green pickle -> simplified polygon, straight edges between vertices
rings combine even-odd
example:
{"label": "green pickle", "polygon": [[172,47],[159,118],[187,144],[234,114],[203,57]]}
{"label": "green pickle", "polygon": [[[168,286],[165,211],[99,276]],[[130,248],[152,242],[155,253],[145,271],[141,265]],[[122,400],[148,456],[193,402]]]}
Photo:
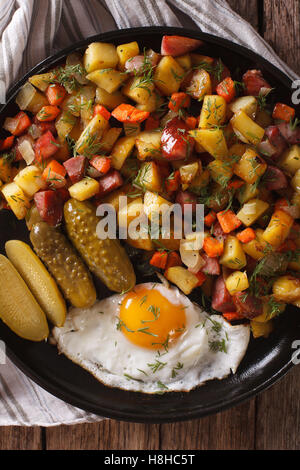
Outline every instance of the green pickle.
{"label": "green pickle", "polygon": [[33,225],[30,235],[30,239],[35,251],[40,258],[46,265],[56,280],[66,298],[74,307],[85,308],[92,306],[96,300],[96,291],[90,273],[85,265],[65,236],[59,230],[52,227],[45,222],[40,222]]}
{"label": "green pickle", "polygon": [[86,202],[80,202],[74,199],[70,199],[65,204],[64,209],[64,213],[67,232],[70,239],[92,272],[111,290],[120,293],[129,291],[135,286],[136,280],[135,273],[131,262],[125,250],[117,239],[99,239],[96,233],[96,229],[99,219],[96,215],[96,210],[94,206]]}

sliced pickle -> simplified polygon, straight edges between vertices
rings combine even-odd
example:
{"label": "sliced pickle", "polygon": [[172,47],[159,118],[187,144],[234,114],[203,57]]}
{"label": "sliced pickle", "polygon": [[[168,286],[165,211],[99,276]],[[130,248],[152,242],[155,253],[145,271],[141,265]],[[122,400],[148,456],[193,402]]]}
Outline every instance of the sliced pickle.
{"label": "sliced pickle", "polygon": [[0,318],[11,330],[19,336],[25,339],[37,342],[45,340],[49,334],[49,330],[46,317],[40,306],[37,302],[24,281],[11,262],[4,256],[0,254]]}
{"label": "sliced pickle", "polygon": [[64,212],[67,232],[70,239],[87,264],[90,269],[109,289],[120,293],[125,292],[135,287],[136,279],[133,267],[129,258],[126,252],[117,239],[98,239],[96,229],[100,219],[96,216],[96,209],[92,204],[85,202],[80,202],[74,199],[70,199],[65,203]]}
{"label": "sliced pickle", "polygon": [[64,325],[66,314],[66,305],[63,297],[58,288],[56,283],[45,267],[36,255],[28,245],[21,241],[15,240],[11,240],[6,243],[5,248],[8,257],[24,280],[40,305],[48,318],[54,326],[60,327]]}
{"label": "sliced pickle", "polygon": [[96,300],[96,291],[90,274],[87,268],[67,239],[60,231],[50,226],[45,222],[41,222],[33,225],[30,235],[30,238],[35,251],[48,268],[60,287],[65,297],[75,307],[82,308],[86,308],[94,304]]}

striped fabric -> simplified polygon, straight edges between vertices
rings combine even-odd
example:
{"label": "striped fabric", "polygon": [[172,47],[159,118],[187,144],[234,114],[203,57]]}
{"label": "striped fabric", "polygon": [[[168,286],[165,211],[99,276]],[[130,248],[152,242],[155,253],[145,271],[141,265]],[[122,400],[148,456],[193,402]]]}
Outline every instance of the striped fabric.
{"label": "striped fabric", "polygon": [[[98,33],[121,28],[156,25],[183,26],[214,34],[251,48],[276,65],[292,78],[297,78],[296,74],[279,59],[271,48],[250,25],[232,11],[224,0],[44,0],[1,0],[0,5],[0,99],[3,91],[41,60],[53,53],[84,38]],[[36,385],[23,374],[7,359],[6,364],[0,365],[0,425],[48,426],[96,421],[102,419],[71,406],[54,397]]]}

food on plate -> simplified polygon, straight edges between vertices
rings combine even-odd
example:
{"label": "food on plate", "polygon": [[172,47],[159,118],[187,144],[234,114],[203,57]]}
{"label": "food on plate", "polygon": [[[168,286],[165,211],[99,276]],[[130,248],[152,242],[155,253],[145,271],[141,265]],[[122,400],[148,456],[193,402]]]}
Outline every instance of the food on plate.
{"label": "food on plate", "polygon": [[28,245],[21,241],[15,240],[10,240],[5,245],[6,254],[26,283],[45,313],[47,317],[54,326],[63,326],[67,311],[64,299],[58,288],[56,283],[43,264]]}
{"label": "food on plate", "polygon": [[77,201],[74,199],[69,199],[65,204],[64,211],[66,227],[67,232],[70,239],[92,272],[99,277],[102,281],[109,289],[120,293],[132,289],[136,282],[134,270],[130,260],[126,252],[118,240],[110,239],[109,238],[102,240],[97,236],[96,230],[99,220],[96,215],[96,209],[91,205]]}
{"label": "food on plate", "polygon": [[96,299],[96,291],[90,273],[81,259],[64,234],[57,229],[52,227],[45,222],[40,222],[33,225],[30,235],[31,242],[36,253],[47,267],[61,289],[65,297],[73,306],[81,308],[92,306]]}
{"label": "food on plate", "polygon": [[176,288],[157,284],[148,283],[138,285],[131,292],[121,295],[115,295],[99,301],[91,309],[71,309],[68,313],[65,325],[61,328],[54,328],[53,336],[59,350],[74,362],[81,365],[106,385],[118,387],[127,390],[141,391],[147,393],[160,393],[172,391],[188,391],[209,380],[223,378],[235,372],[247,348],[250,335],[249,324],[232,325],[219,315],[209,315],[191,301]]}
{"label": "food on plate", "polygon": [[4,256],[0,254],[0,273],[2,281],[0,284],[0,318],[7,326],[19,336],[28,340],[38,342],[46,339],[49,334],[49,330],[45,314],[35,299],[27,286],[11,262]]}
{"label": "food on plate", "polygon": [[[236,370],[247,346],[250,331],[254,339],[268,337],[276,327],[276,317],[284,313],[287,303],[300,308],[299,274],[300,269],[300,128],[295,109],[279,100],[280,95],[258,69],[229,70],[221,57],[209,57],[203,41],[181,36],[163,36],[160,52],[144,47],[135,41],[121,44],[94,42],[85,51],[68,55],[65,62],[46,72],[31,77],[18,93],[16,100],[19,110],[14,116],[5,116],[0,142],[0,207],[26,222],[34,250],[54,278],[43,267],[27,246],[17,241],[8,242],[6,251],[55,328],[54,335],[61,351],[85,367],[106,383],[147,392],[156,391],[159,382],[167,386],[160,391],[190,389],[210,378],[221,378]],[[161,357],[154,379],[147,368],[161,348],[148,348],[156,329],[164,320],[166,327],[161,343],[173,335],[167,350],[170,363]],[[113,211],[115,232],[107,231],[108,236],[99,236],[99,224],[105,221],[104,209],[108,204]],[[99,278],[104,286],[117,294],[98,301],[91,274]],[[163,283],[149,293],[149,284],[134,286],[157,273]],[[235,349],[225,347],[221,330],[237,343]],[[138,218],[141,231],[133,234],[130,227]],[[202,307],[195,307],[185,296],[193,295]],[[153,294],[156,301],[149,304],[138,296],[142,291],[149,301]],[[133,370],[133,358],[147,364]],[[65,323],[65,301],[72,306]],[[209,341],[219,344],[220,350],[210,350]],[[131,352],[128,369],[121,360]],[[19,309],[11,298],[10,312]],[[185,330],[175,322],[184,317]],[[188,313],[180,312],[178,305],[186,305]],[[206,325],[195,329],[196,319]],[[178,221],[190,224],[178,229]],[[198,225],[199,208],[201,213],[202,227]],[[123,304],[132,305],[124,314]],[[193,351],[185,363],[181,358]],[[134,312],[148,314],[141,319]],[[171,226],[164,226],[168,216]],[[200,366],[194,369],[189,361]]]}

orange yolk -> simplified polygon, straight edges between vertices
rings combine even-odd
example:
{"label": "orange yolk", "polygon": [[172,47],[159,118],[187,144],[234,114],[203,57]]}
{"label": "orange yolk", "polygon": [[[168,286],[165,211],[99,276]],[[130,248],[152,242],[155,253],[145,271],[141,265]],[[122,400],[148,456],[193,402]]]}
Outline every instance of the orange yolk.
{"label": "orange yolk", "polygon": [[173,342],[181,335],[185,328],[186,322],[185,310],[183,305],[177,305],[173,304],[168,300],[158,291],[154,289],[150,290],[142,286],[127,294],[122,303],[120,310],[120,320],[119,327],[128,340],[138,346],[153,349],[167,348]]}

